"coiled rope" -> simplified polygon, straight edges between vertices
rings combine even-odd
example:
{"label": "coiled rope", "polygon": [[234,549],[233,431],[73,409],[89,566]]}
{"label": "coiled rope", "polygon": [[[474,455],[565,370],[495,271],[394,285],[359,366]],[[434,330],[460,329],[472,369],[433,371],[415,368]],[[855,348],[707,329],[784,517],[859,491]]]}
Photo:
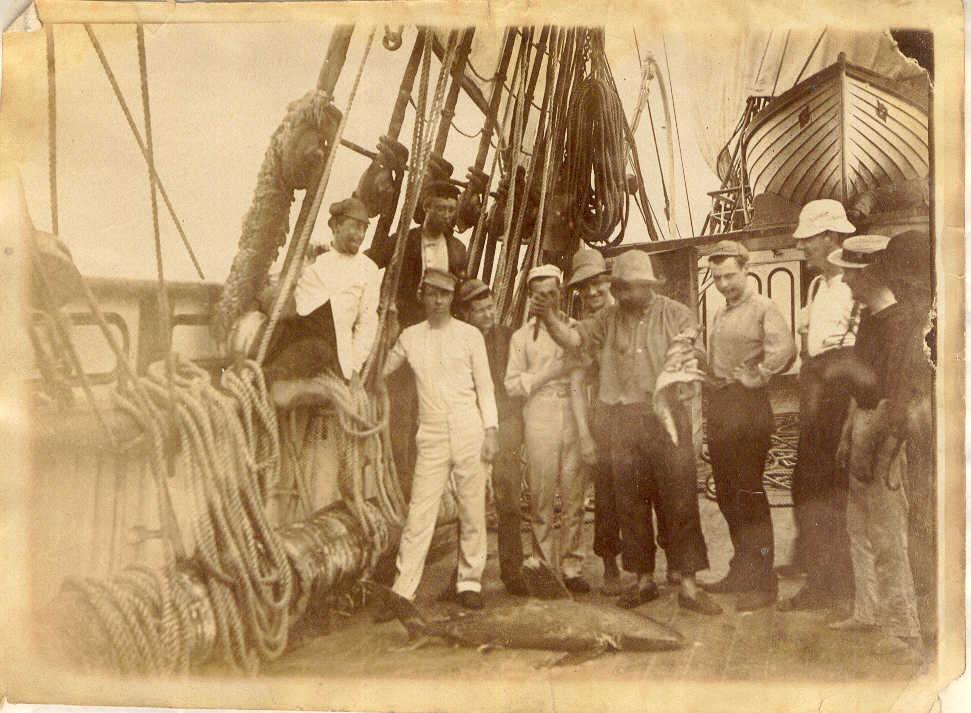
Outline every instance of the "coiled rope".
{"label": "coiled rope", "polygon": [[[578,236],[591,246],[614,246],[622,240],[629,212],[629,198],[626,188],[625,162],[627,151],[625,140],[625,119],[621,102],[612,81],[604,50],[602,33],[591,33],[591,73],[575,87],[570,100],[567,121],[565,149],[562,172],[564,179],[562,190],[568,197],[568,205],[572,206],[572,217]],[[622,227],[618,235],[611,237],[619,223]]]}

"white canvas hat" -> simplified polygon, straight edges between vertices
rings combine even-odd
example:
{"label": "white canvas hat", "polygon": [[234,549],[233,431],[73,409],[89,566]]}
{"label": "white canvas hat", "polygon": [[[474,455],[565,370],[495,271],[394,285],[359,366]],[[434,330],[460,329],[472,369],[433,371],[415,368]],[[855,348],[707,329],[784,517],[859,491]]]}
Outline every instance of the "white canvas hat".
{"label": "white canvas hat", "polygon": [[838,201],[831,199],[821,199],[808,202],[801,210],[797,227],[793,234],[794,239],[809,238],[829,230],[841,233],[853,233],[856,229],[848,220],[843,205]]}

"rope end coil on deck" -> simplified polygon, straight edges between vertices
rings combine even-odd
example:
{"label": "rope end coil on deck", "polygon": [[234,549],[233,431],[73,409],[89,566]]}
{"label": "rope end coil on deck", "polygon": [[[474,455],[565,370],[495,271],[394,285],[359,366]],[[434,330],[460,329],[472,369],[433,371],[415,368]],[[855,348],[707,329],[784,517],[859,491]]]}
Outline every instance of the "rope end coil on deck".
{"label": "rope end coil on deck", "polygon": [[[246,361],[239,371],[226,370],[217,389],[205,370],[175,358],[172,379],[176,420],[171,424],[164,363],[153,364],[134,390],[117,393],[115,401],[151,435],[148,455],[162,503],[179,501],[177,529],[165,532],[169,542],[168,563],[161,571],[134,565],[108,579],[68,578],[49,609],[43,633],[45,649],[78,668],[129,675],[183,675],[210,665],[251,674],[286,651],[290,630],[314,601],[335,596],[372,571],[381,555],[390,550],[403,507],[400,491],[388,493],[388,483],[379,486],[378,504],[364,500],[360,467],[342,475],[345,503],[317,512],[305,521],[274,530],[265,514],[266,499],[280,476],[281,450],[277,418],[258,364]],[[380,446],[386,434],[386,406],[369,399],[363,387],[334,382],[335,399],[346,467],[359,463],[361,452],[375,459],[385,458]],[[166,468],[167,458],[175,458],[177,469]],[[166,440],[178,445],[176,451],[166,450]]]}

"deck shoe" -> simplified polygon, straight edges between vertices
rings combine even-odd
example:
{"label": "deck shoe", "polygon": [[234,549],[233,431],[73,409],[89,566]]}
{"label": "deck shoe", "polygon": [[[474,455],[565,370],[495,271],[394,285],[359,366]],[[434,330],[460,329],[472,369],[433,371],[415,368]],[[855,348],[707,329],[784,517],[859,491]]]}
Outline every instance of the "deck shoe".
{"label": "deck shoe", "polygon": [[604,595],[609,596],[619,596],[623,591],[622,583],[619,574],[612,577],[604,576],[603,583],[601,590]]}
{"label": "deck shoe", "polygon": [[731,571],[722,579],[713,583],[699,583],[700,587],[707,592],[715,594],[733,594],[751,591],[752,587],[746,585],[740,576],[733,571]]}
{"label": "deck shoe", "polygon": [[464,608],[472,610],[479,610],[483,608],[483,601],[480,593],[475,591],[467,590],[458,593],[456,597],[457,602]]}
{"label": "deck shoe", "polygon": [[574,577],[568,577],[564,579],[564,584],[568,590],[574,593],[583,594],[589,593],[591,590],[589,583],[581,576],[576,576]]}
{"label": "deck shoe", "polygon": [[876,625],[874,623],[866,622],[852,616],[846,619],[828,623],[826,628],[839,631],[868,631],[874,629]]}
{"label": "deck shoe", "polygon": [[372,615],[372,622],[379,624],[386,623],[396,619],[396,614],[386,605],[380,603]]}
{"label": "deck shoe", "polygon": [[827,609],[833,604],[833,599],[830,595],[808,587],[803,587],[793,597],[779,601],[776,608],[781,611],[811,611]]}
{"label": "deck shoe", "polygon": [[694,597],[690,597],[682,592],[678,592],[678,602],[680,607],[700,614],[712,616],[718,615],[723,613],[722,608],[703,590],[699,590]]}
{"label": "deck shoe", "polygon": [[774,589],[756,589],[749,591],[740,593],[736,601],[736,611],[742,612],[755,611],[770,606],[776,602],[778,592]]}
{"label": "deck shoe", "polygon": [[617,601],[617,605],[622,608],[631,609],[656,599],[661,595],[655,582],[651,582],[650,584],[642,588],[636,586],[626,591]]}

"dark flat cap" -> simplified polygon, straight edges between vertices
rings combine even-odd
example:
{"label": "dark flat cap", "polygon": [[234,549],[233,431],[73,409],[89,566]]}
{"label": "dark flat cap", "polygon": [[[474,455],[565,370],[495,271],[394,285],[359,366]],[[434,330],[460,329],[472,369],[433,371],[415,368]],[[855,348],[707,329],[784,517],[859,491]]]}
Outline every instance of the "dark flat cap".
{"label": "dark flat cap", "polygon": [[447,181],[441,180],[433,180],[424,184],[422,188],[422,200],[430,198],[436,198],[457,199],[459,192],[459,187]]}

